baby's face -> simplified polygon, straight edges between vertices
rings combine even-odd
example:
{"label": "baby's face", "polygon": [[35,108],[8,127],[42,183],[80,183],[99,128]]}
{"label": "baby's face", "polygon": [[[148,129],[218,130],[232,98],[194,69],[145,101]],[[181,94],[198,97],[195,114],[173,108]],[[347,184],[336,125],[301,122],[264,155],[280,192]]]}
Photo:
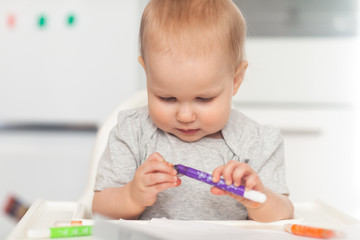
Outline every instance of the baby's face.
{"label": "baby's face", "polygon": [[234,85],[235,72],[234,65],[230,58],[222,51],[215,51],[206,56],[200,57],[172,57],[166,54],[160,53],[148,53],[145,60],[145,69],[147,77],[148,103],[150,115],[155,125],[161,129],[176,136],[183,141],[195,141],[200,139],[205,136],[210,136],[217,137],[221,136],[220,131],[226,124],[230,114],[232,96],[236,93],[237,89]]}

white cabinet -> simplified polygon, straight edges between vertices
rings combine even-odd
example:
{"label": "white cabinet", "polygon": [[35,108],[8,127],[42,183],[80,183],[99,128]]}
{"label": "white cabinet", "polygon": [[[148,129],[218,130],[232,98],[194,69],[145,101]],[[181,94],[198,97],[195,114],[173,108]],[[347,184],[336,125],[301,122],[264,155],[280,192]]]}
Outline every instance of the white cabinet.
{"label": "white cabinet", "polygon": [[360,218],[360,208],[358,204],[360,200],[360,191],[359,186],[360,178],[358,172],[360,166],[356,158],[358,149],[355,145],[355,132],[358,125],[355,109],[349,108],[332,108],[324,109],[315,107],[313,108],[299,107],[295,108],[288,107],[256,108],[247,106],[243,104],[238,104],[237,107],[245,114],[259,122],[265,124],[271,124],[277,126],[282,132],[284,138],[285,152],[286,174],[287,183],[290,191],[290,198],[295,202],[309,201],[319,199],[324,201],[356,217]]}

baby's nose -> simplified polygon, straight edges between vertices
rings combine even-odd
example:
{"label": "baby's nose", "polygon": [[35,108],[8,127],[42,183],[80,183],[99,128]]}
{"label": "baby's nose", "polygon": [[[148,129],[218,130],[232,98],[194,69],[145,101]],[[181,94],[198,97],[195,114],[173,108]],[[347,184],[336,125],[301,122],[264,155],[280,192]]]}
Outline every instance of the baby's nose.
{"label": "baby's nose", "polygon": [[187,122],[192,122],[196,119],[196,115],[194,111],[193,112],[192,107],[187,104],[180,106],[177,112],[177,116],[176,116],[178,121],[180,122],[189,123]]}

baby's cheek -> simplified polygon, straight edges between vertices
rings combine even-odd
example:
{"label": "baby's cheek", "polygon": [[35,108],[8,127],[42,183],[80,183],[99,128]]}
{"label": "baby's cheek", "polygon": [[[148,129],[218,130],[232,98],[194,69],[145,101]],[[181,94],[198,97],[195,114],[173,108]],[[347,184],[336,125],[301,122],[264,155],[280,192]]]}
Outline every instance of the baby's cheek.
{"label": "baby's cheek", "polygon": [[172,122],[169,115],[170,113],[171,112],[167,110],[160,106],[153,105],[150,109],[149,107],[150,113],[150,115],[153,121],[156,125],[161,128],[161,127],[165,126],[171,122]]}
{"label": "baby's cheek", "polygon": [[221,130],[226,124],[228,120],[229,116],[229,112],[224,110],[225,109],[215,109],[207,112],[206,117],[205,115],[202,119],[203,126],[204,125],[208,127],[213,128],[216,130]]}

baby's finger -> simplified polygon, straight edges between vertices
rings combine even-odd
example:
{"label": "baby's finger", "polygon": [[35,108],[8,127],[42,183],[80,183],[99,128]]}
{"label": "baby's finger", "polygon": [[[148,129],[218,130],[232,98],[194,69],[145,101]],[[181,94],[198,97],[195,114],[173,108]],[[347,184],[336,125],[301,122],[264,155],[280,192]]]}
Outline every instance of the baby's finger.
{"label": "baby's finger", "polygon": [[143,169],[144,167],[144,173],[146,174],[160,172],[175,176],[177,173],[177,171],[170,165],[164,162],[159,162],[154,161],[150,162],[144,163]]}
{"label": "baby's finger", "polygon": [[166,190],[166,189],[178,186],[181,184],[181,181],[178,181],[174,182],[167,182],[154,185],[150,187],[155,194],[157,194],[162,191]]}
{"label": "baby's finger", "polygon": [[221,166],[220,166],[214,169],[213,173],[212,174],[212,181],[216,183],[217,182],[220,180],[223,170],[225,166],[223,165]]}
{"label": "baby's finger", "polygon": [[260,180],[258,176],[254,174],[247,176],[245,186],[246,190],[247,189],[262,190],[257,186],[260,186]]}
{"label": "baby's finger", "polygon": [[144,163],[143,165],[144,171],[145,173],[158,172],[163,172],[168,174],[175,175],[177,174],[177,171],[174,169],[172,164],[164,160],[164,158],[158,153],[152,153]]}
{"label": "baby's finger", "polygon": [[158,173],[149,173],[145,175],[144,176],[143,181],[145,186],[153,186],[157,184],[164,183],[175,183],[178,181],[178,177],[173,175],[170,175],[165,173],[161,173],[157,172]]}
{"label": "baby's finger", "polygon": [[245,177],[245,176],[249,174],[249,170],[246,165],[247,164],[240,164],[235,170],[232,175],[235,187],[236,186],[240,186],[242,182]]}
{"label": "baby's finger", "polygon": [[149,161],[153,161],[166,162],[162,155],[160,153],[156,152],[152,153],[146,160],[146,162]]}
{"label": "baby's finger", "polygon": [[212,187],[211,189],[211,193],[215,195],[227,195],[226,191],[225,191],[221,189],[216,187]]}
{"label": "baby's finger", "polygon": [[230,192],[225,191],[221,189],[214,187],[211,188],[211,193],[215,195],[227,195],[233,198],[238,201],[246,207],[249,208],[256,208],[260,206],[260,204],[256,202],[254,202],[250,200],[235,194]]}
{"label": "baby's finger", "polygon": [[220,189],[216,187],[212,187],[211,189],[211,193],[215,195],[226,195],[231,197],[242,203],[245,201],[246,203],[246,199],[240,196],[230,192],[228,192],[224,190]]}
{"label": "baby's finger", "polygon": [[224,168],[223,171],[222,175],[227,185],[231,185],[233,182],[233,173],[235,169],[239,166],[239,162],[232,160],[227,163]]}

